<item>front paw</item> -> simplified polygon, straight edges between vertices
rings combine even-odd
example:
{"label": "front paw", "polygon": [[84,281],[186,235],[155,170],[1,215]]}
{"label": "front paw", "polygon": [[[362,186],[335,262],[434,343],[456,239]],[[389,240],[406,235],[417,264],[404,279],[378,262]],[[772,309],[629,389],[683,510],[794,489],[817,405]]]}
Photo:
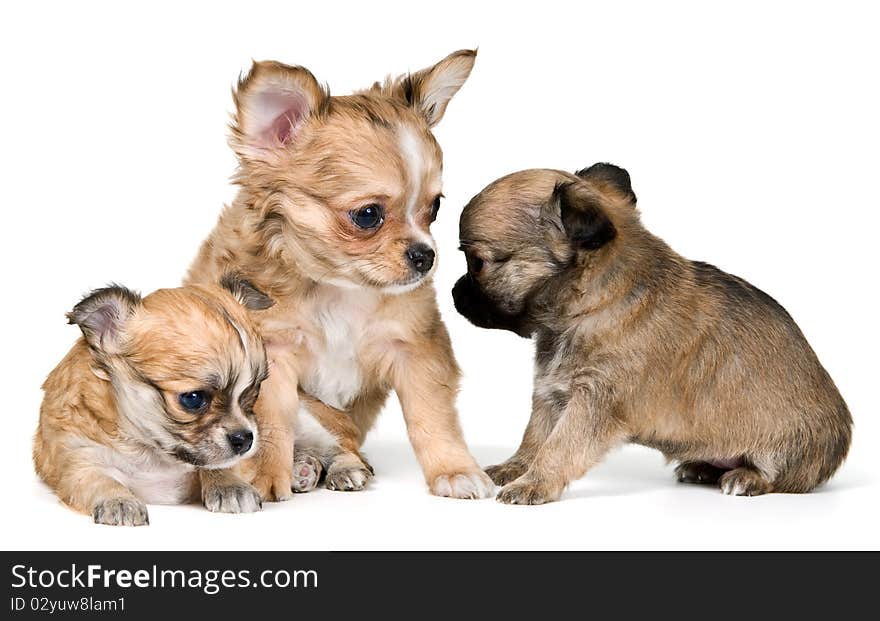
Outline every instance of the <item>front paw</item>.
{"label": "front paw", "polygon": [[520,462],[510,459],[500,464],[485,468],[486,473],[496,485],[503,486],[517,479],[527,470],[527,466]]}
{"label": "front paw", "polygon": [[368,482],[373,476],[373,470],[367,465],[362,462],[355,464],[341,464],[335,461],[329,468],[327,474],[325,484],[326,488],[335,491],[359,491],[364,489]]}
{"label": "front paw", "polygon": [[121,497],[109,499],[97,504],[93,510],[93,516],[95,524],[101,524],[117,526],[140,526],[149,524],[147,506],[138,499]]}
{"label": "front paw", "polygon": [[209,511],[227,513],[251,513],[262,509],[262,502],[260,492],[254,487],[243,482],[239,483],[213,485],[203,489],[202,499],[204,505]]}
{"label": "front paw", "polygon": [[504,486],[498,494],[496,499],[501,502],[507,504],[530,505],[539,505],[558,500],[562,490],[554,488],[526,477],[521,477],[515,481]]}
{"label": "front paw", "polygon": [[445,497],[464,499],[478,499],[490,497],[494,492],[495,487],[491,479],[483,471],[476,471],[446,474],[435,477],[430,485],[430,490],[433,495]]}
{"label": "front paw", "polygon": [[292,471],[289,472],[285,470],[274,473],[262,473],[257,475],[252,482],[253,487],[256,489],[262,499],[267,502],[280,502],[288,500],[292,497],[293,482],[292,477]]}

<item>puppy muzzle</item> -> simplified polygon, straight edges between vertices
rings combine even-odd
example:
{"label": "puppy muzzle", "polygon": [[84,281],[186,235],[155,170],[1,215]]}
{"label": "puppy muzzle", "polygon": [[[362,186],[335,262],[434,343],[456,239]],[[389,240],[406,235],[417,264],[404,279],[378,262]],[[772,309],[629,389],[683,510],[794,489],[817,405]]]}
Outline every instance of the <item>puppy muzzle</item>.
{"label": "puppy muzzle", "polygon": [[469,273],[460,278],[452,289],[452,293],[455,309],[475,326],[488,329],[498,329],[510,331],[524,338],[531,338],[532,331],[524,313],[512,314],[500,309],[486,294],[474,277]]}

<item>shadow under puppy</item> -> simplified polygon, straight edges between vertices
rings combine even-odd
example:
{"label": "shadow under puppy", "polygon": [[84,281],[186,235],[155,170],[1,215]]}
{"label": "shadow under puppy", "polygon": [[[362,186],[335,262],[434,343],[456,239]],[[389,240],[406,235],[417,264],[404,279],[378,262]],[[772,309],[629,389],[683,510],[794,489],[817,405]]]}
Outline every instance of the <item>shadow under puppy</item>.
{"label": "shadow under puppy", "polygon": [[159,290],[144,298],[119,285],[93,291],[67,314],[70,322],[79,326],[84,334],[46,380],[33,454],[37,473],[69,507],[92,515],[96,523],[137,526],[149,523],[146,503],[177,504],[198,499],[201,479],[211,479],[213,493],[201,498],[211,511],[236,512],[255,511],[261,503],[257,490],[239,479],[224,481],[224,471],[255,452],[259,437],[252,410],[267,372],[267,360],[263,344],[246,311],[270,307],[272,302],[247,282],[228,276],[221,287],[196,286]]}
{"label": "shadow under puppy", "polygon": [[771,492],[807,492],[828,479],[844,460],[850,443],[852,422],[846,404],[794,321],[776,301],[747,282],[707,264],[684,259],[642,226],[627,171],[608,164],[597,164],[574,175],[554,170],[529,170],[502,177],[482,191],[464,208],[460,225],[461,244],[469,269],[452,290],[457,310],[478,327],[505,329],[536,340],[532,415],[519,448],[509,460],[486,471],[501,488],[497,499],[511,504],[538,504],[556,500],[570,481],[581,476],[615,445],[628,441],[655,448],[679,463],[676,473],[681,482],[719,484],[725,494],[756,495]]}

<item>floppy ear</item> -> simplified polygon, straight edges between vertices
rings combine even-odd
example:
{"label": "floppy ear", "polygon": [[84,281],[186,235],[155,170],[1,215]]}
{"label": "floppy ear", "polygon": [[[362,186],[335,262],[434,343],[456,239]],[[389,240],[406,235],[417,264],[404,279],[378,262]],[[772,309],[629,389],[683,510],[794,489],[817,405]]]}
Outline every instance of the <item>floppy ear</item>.
{"label": "floppy ear", "polygon": [[431,128],[440,121],[450,100],[459,90],[470,74],[476,59],[477,50],[460,50],[451,54],[433,66],[399,78],[390,85],[392,95],[402,99],[419,112],[427,121]]}
{"label": "floppy ear", "polygon": [[141,296],[137,293],[119,285],[111,285],[107,287],[94,290],[82,300],[66,315],[70,324],[78,324],[87,342],[92,349],[110,354],[119,352],[121,335],[125,324],[142,302]]}
{"label": "floppy ear", "polygon": [[597,186],[600,192],[607,192],[616,194],[634,204],[638,201],[632,189],[630,175],[625,169],[609,163],[597,163],[589,167],[576,172],[577,176]]}
{"label": "floppy ear", "polygon": [[613,223],[604,210],[595,194],[588,188],[577,182],[559,183],[554,187],[553,198],[559,205],[560,219],[566,235],[578,248],[586,250],[595,250],[605,245],[616,237],[617,231]]}
{"label": "floppy ear", "polygon": [[249,281],[240,277],[236,274],[230,273],[223,276],[220,282],[221,286],[232,294],[243,306],[249,310],[264,310],[271,307],[276,303],[270,297],[258,289]]}
{"label": "floppy ear", "polygon": [[236,110],[231,128],[230,144],[241,160],[271,160],[283,148],[295,142],[298,133],[304,122],[311,116],[320,112],[329,100],[329,92],[320,86],[314,76],[306,68],[286,65],[273,61],[254,62],[247,76],[240,79],[233,94]]}

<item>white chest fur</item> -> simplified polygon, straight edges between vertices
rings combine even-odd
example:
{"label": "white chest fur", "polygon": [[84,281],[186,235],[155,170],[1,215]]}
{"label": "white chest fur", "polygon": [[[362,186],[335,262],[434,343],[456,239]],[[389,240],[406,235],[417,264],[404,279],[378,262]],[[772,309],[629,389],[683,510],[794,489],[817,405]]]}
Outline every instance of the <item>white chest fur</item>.
{"label": "white chest fur", "polygon": [[181,464],[166,464],[149,469],[130,472],[127,478],[127,485],[135,494],[147,503],[160,504],[179,504],[191,502],[198,497],[198,480],[196,471]]}
{"label": "white chest fur", "polygon": [[376,294],[367,291],[329,287],[321,290],[315,297],[312,319],[314,323],[315,337],[309,339],[308,345],[312,355],[311,363],[301,379],[301,384],[306,391],[330,406],[345,410],[360,392],[363,381],[359,352],[364,342],[364,337],[377,305]]}
{"label": "white chest fur", "polygon": [[128,446],[113,448],[105,446],[94,445],[86,449],[93,452],[90,460],[100,465],[106,474],[126,486],[142,500],[149,504],[179,504],[191,502],[198,497],[198,475],[194,467],[160,455],[150,449],[133,449]]}

